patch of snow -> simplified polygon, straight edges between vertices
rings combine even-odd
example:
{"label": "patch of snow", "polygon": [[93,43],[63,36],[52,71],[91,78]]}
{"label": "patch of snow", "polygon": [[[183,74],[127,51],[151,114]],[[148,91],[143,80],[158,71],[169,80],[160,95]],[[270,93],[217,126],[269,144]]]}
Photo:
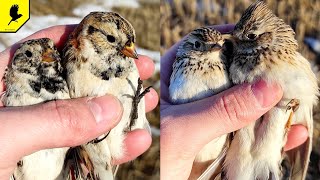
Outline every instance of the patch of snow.
{"label": "patch of snow", "polygon": [[112,9],[112,7],[123,7],[138,8],[139,6],[139,2],[136,0],[97,0],[96,3],[84,4],[79,6],[73,10],[73,14],[79,17],[84,17],[88,14],[93,11],[111,11]]}
{"label": "patch of snow", "polygon": [[137,8],[139,7],[139,3],[138,0],[97,0],[97,2],[102,4],[105,7],[110,7],[108,8],[117,7],[124,7]]}
{"label": "patch of snow", "polygon": [[4,50],[6,48],[5,45],[4,46],[1,42],[0,45],[0,52]]}
{"label": "patch of snow", "polygon": [[152,126],[150,126],[151,132],[152,135],[158,137],[160,136],[160,129],[156,127]]}
{"label": "patch of snow", "polygon": [[90,12],[95,11],[109,11],[112,9],[110,8],[102,7],[101,5],[91,4],[84,4],[79,6],[73,10],[73,14],[79,17],[84,17],[90,13]]}
{"label": "patch of snow", "polygon": [[305,43],[315,52],[319,54],[320,54],[320,41],[316,39],[310,37],[306,37],[304,40]]}

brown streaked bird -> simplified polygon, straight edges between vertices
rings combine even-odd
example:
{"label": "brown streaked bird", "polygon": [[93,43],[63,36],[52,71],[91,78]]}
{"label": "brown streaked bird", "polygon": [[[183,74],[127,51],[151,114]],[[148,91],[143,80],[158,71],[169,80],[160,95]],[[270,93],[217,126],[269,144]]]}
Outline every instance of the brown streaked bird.
{"label": "brown streaked bird", "polygon": [[[227,68],[227,63],[225,55],[222,52],[222,45],[224,40],[220,32],[212,28],[207,27],[203,27],[194,30],[186,37],[180,45],[177,52],[175,61],[173,65],[173,71],[170,80],[169,92],[172,103],[177,104],[187,103],[199,100],[216,94],[230,87],[231,85],[228,75]],[[197,179],[206,169],[209,165],[213,163],[216,158],[221,154],[227,143],[227,135],[224,135],[213,140],[205,146],[203,148],[197,155],[193,165],[192,171],[189,179]],[[222,160],[220,157],[219,164],[221,165]],[[217,169],[210,169],[211,173]]]}
{"label": "brown streaked bird", "polygon": [[[276,180],[284,178],[284,174],[289,174],[289,179],[300,180],[305,178],[312,146],[313,119],[312,114],[313,105],[317,102],[318,90],[317,79],[311,69],[310,64],[301,54],[297,52],[298,44],[294,37],[295,33],[290,26],[286,24],[283,20],[277,17],[270,11],[265,3],[261,1],[257,1],[251,5],[243,14],[232,33],[231,41],[233,49],[233,53],[229,70],[230,78],[234,84],[253,83],[260,80],[264,80],[268,83],[275,82],[281,86],[283,91],[283,96],[279,103],[255,122],[244,128],[237,131],[228,151],[224,165],[224,171],[227,179],[269,179]],[[307,127],[309,132],[308,140],[302,145],[288,152],[284,152],[283,148],[286,143],[288,130],[292,124],[301,124]],[[281,164],[284,159],[289,163],[286,169],[291,172],[284,173]]]}
{"label": "brown streaked bird", "polygon": [[[93,12],[86,16],[71,34],[64,48],[64,65],[71,98],[91,96],[101,96],[107,94],[111,94],[117,97],[121,102],[123,106],[123,114],[121,120],[117,126],[102,136],[74,151],[82,153],[76,156],[84,162],[88,173],[83,173],[77,176],[94,179],[114,179],[113,168],[111,160],[121,158],[125,153],[123,143],[126,132],[136,129],[144,128],[149,130],[149,125],[145,115],[145,104],[143,96],[147,91],[140,93],[141,87],[141,82],[137,68],[134,62],[138,57],[135,48],[136,35],[133,26],[125,19],[118,14],[113,12]],[[86,157],[83,157],[84,153]]]}
{"label": "brown streaked bird", "polygon": [[[45,38],[26,41],[21,44],[14,54],[13,59],[10,64],[4,77],[6,88],[6,90],[2,100],[4,106],[24,106],[36,104],[52,100],[61,99],[69,99],[69,91],[65,80],[62,75],[63,70],[60,63],[61,60],[52,40]],[[54,149],[48,149],[39,151],[24,157],[17,163],[17,166],[11,179],[20,180],[31,180],[56,179],[62,170],[66,153],[69,148],[56,148]]]}

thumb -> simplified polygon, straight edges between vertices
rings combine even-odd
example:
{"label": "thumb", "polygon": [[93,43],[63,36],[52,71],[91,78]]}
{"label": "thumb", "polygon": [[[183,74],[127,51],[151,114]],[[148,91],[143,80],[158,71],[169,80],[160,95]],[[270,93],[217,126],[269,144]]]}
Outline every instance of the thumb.
{"label": "thumb", "polygon": [[[168,117],[161,121],[161,138],[165,141],[161,141],[161,146],[163,142],[165,147],[169,149],[177,143],[180,144],[181,150],[175,150],[178,152],[185,151],[186,149],[190,150],[189,152],[195,155],[205,145],[215,138],[227,133],[234,131],[243,127],[256,120],[260,117],[276,104],[282,98],[282,91],[279,85],[272,83],[267,83],[264,81],[259,81],[254,84],[244,84],[233,87],[215,96],[191,103],[180,105],[170,106],[170,108],[165,109],[161,115],[163,117]],[[178,142],[165,142],[167,136],[172,141],[180,141]]]}
{"label": "thumb", "polygon": [[21,107],[6,107],[0,109],[0,119],[1,123],[0,130],[0,159],[15,160],[19,160],[21,157],[42,149],[62,147],[67,147],[76,146],[87,142],[108,131],[118,123],[121,117],[122,111],[122,107],[119,101],[114,97],[110,95],[94,98],[84,98],[65,100],[58,100],[36,105]]}

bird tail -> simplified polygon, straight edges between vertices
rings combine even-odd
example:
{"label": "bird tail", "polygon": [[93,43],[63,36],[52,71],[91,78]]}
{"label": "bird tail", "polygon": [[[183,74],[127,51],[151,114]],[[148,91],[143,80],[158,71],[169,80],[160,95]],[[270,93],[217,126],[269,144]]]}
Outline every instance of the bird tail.
{"label": "bird tail", "polygon": [[11,20],[8,25],[11,25],[9,24],[13,21]]}

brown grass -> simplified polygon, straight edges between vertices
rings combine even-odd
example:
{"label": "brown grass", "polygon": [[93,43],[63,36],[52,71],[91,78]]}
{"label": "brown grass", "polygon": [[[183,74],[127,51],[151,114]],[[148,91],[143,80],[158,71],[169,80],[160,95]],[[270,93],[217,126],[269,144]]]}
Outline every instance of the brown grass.
{"label": "brown grass", "polygon": [[127,18],[132,24],[136,30],[138,46],[152,50],[156,50],[158,51],[160,47],[160,36],[159,38],[160,30],[159,22],[160,16],[159,3],[150,3],[146,1],[141,3],[141,7],[139,9],[125,8],[124,7],[118,8],[113,8],[114,11],[118,12],[123,16]]}
{"label": "brown grass", "polygon": [[[208,25],[225,24],[229,23],[234,24],[239,20],[243,11],[254,1],[250,0],[243,1],[237,0],[232,1],[214,0],[203,0],[198,3],[194,0],[174,0],[170,1],[166,0],[162,0],[160,9],[161,19],[160,23],[162,31],[161,32],[161,53],[162,53],[189,32],[195,28]],[[302,41],[305,36],[311,36],[320,38],[320,1],[316,0],[290,0],[286,1],[266,0],[269,6],[276,15],[285,20],[296,32],[296,37],[300,45],[300,52],[306,57],[310,59],[314,59],[315,55],[309,51]]]}
{"label": "brown grass", "polygon": [[42,15],[54,14],[58,16],[73,16],[72,10],[76,7],[84,3],[89,2],[91,1],[89,0],[31,0],[30,3],[30,8],[31,14],[39,16]]}

